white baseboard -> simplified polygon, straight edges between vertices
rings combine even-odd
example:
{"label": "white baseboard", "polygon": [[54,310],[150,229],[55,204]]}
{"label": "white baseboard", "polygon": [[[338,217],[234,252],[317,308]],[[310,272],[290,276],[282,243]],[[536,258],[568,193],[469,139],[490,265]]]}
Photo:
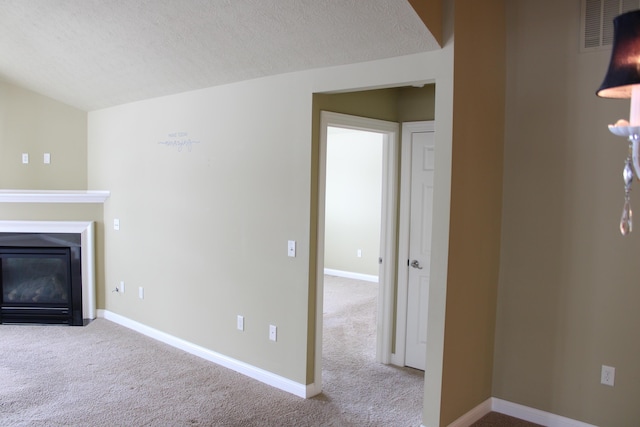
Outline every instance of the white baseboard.
{"label": "white baseboard", "polygon": [[321,390],[317,390],[314,384],[307,385],[301,384],[275,374],[229,357],[160,331],[107,310],[100,309],[97,316],[121,325],[147,336],[192,354],[219,365],[237,372],[271,386],[303,398],[309,398],[320,393]]}
{"label": "white baseboard", "polygon": [[325,268],[324,273],[325,275],[329,275],[359,280],[377,283],[379,282],[379,277],[374,275],[370,275],[352,272],[331,269]]}
{"label": "white baseboard", "polygon": [[457,419],[452,423],[447,426],[449,427],[467,427],[471,425],[492,411],[492,398],[489,398],[465,414],[461,417]]}
{"label": "white baseboard", "polygon": [[536,409],[497,398],[492,398],[492,410],[504,414],[549,427],[598,427],[593,425]]}
{"label": "white baseboard", "polygon": [[527,421],[549,427],[598,427],[593,425],[536,409],[504,400],[492,397],[483,402],[453,422],[447,427],[467,427],[480,419],[487,414],[492,411],[518,418]]}

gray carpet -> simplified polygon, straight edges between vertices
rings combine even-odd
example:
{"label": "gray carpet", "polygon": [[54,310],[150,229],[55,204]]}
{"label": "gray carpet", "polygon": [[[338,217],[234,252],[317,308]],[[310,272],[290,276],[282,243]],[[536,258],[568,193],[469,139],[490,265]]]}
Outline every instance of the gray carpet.
{"label": "gray carpet", "polygon": [[375,364],[375,301],[377,293],[376,284],[327,277],[325,300],[324,391],[320,396],[305,400],[273,388],[100,318],[85,327],[23,325],[0,325],[0,425],[5,426],[376,426],[419,426],[421,417],[423,372]]}

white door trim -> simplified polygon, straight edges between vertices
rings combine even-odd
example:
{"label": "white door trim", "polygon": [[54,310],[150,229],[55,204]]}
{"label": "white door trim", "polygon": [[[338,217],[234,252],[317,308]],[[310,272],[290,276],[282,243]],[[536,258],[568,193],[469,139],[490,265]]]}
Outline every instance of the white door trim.
{"label": "white door trim", "polygon": [[398,238],[397,292],[395,353],[391,354],[391,363],[398,366],[405,366],[406,330],[407,322],[408,272],[409,247],[411,188],[411,165],[412,157],[411,136],[412,132],[435,132],[435,121],[419,121],[417,122],[406,122],[402,124],[401,161],[400,200]]}
{"label": "white door trim", "polygon": [[318,172],[318,212],[316,305],[315,370],[314,374],[316,386],[321,391],[322,364],[324,269],[325,201],[326,181],[327,127],[332,126],[378,132],[384,134],[383,143],[382,204],[380,246],[384,252],[380,255],[383,260],[380,268],[379,285],[377,339],[376,357],[379,362],[387,364],[391,362],[394,294],[396,225],[397,149],[399,142],[399,123],[324,111],[321,110],[319,167]]}

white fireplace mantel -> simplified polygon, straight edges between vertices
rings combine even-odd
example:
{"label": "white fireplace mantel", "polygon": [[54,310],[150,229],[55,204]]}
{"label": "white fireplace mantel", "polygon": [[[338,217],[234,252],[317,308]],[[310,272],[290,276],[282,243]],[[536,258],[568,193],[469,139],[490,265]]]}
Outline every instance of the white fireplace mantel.
{"label": "white fireplace mantel", "polygon": [[110,191],[80,190],[12,190],[2,189],[0,192],[0,203],[104,203],[110,195]]}

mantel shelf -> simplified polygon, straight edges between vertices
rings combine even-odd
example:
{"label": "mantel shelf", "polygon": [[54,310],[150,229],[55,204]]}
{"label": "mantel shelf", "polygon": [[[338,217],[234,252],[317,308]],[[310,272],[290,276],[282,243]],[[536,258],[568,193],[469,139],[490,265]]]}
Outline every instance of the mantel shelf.
{"label": "mantel shelf", "polygon": [[110,195],[110,191],[62,190],[0,190],[0,203],[104,203]]}

